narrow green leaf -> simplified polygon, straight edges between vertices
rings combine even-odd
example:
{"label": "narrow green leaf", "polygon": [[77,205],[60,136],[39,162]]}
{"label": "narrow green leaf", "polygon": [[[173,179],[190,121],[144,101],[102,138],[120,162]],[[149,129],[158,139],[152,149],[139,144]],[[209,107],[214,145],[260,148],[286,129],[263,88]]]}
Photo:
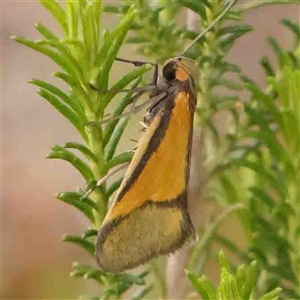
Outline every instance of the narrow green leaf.
{"label": "narrow green leaf", "polygon": [[228,80],[222,77],[223,78],[217,78],[211,81],[211,83],[213,87],[224,86],[232,90],[238,91],[243,89],[244,88],[242,84],[235,82],[231,80]]}
{"label": "narrow green leaf", "polygon": [[[288,19],[285,18],[281,20],[281,23],[291,30],[292,30],[295,35],[297,40],[299,40],[300,38],[300,28],[299,24],[295,23]],[[299,4],[299,1],[298,2]]]}
{"label": "narrow green leaf", "polygon": [[77,103],[69,96],[60,89],[53,85],[47,82],[36,79],[32,79],[32,80],[28,82],[30,83],[42,88],[42,89],[46,90],[56,96],[71,108],[80,118],[84,120],[85,118],[84,112],[82,108],[79,103]]}
{"label": "narrow green leaf", "polygon": [[138,276],[136,275],[128,274],[116,275],[114,280],[116,281],[114,282],[118,282],[120,279],[129,283],[135,284],[138,285],[143,285],[145,284],[145,280],[143,279],[144,275],[144,273],[143,273]]}
{"label": "narrow green leaf", "polygon": [[276,177],[267,170],[263,168],[263,166],[259,163],[251,162],[245,159],[239,159],[231,162],[237,165],[245,167],[252,170],[262,177],[261,178],[266,180],[272,186],[274,190],[278,192],[281,197],[284,198],[287,192],[284,183],[279,181]]}
{"label": "narrow green leaf", "polygon": [[192,273],[188,271],[185,271],[186,274],[192,284],[196,290],[201,296],[203,300],[210,300],[210,299],[206,291],[199,282],[198,279],[198,277]]}
{"label": "narrow green leaf", "polygon": [[251,186],[247,189],[253,194],[254,198],[262,200],[269,208],[269,209],[273,209],[276,204],[275,200],[263,189],[257,186]]}
{"label": "narrow green leaf", "polygon": [[[260,130],[264,130],[270,132],[270,126],[273,121],[274,123],[274,119],[273,117],[274,115],[269,112],[266,112],[265,108],[263,108],[257,109],[252,107],[247,103],[245,103],[244,108],[245,112],[248,114],[250,127],[251,126],[253,126],[258,125]],[[261,99],[256,98],[255,102],[256,101],[260,101],[260,102],[261,107],[263,103]]]}
{"label": "narrow green leaf", "polygon": [[99,43],[100,37],[100,27],[102,12],[102,0],[92,0],[92,8],[90,14],[90,22],[91,22],[90,26],[91,26],[93,30],[92,32],[94,41],[98,41],[95,43],[93,43],[92,62],[95,66],[95,62],[99,48],[102,42],[101,40]]}
{"label": "narrow green leaf", "polygon": [[179,2],[181,5],[190,9],[201,16],[202,19],[205,20],[207,19],[206,14],[205,6],[203,5],[205,4],[200,1],[186,0],[178,0],[178,4]]}
{"label": "narrow green leaf", "polygon": [[110,70],[120,48],[125,38],[130,27],[131,23],[137,12],[133,7],[128,11],[125,17],[114,30],[109,39],[111,43],[107,53],[102,54],[105,55],[105,59],[101,67],[101,71],[102,69],[101,75],[97,81],[97,85],[102,91],[107,89]]}
{"label": "narrow green leaf", "polygon": [[218,290],[219,299],[222,300],[246,300],[241,297],[239,293],[237,284],[233,275],[229,272],[227,267],[222,267],[221,276],[221,281]]}
{"label": "narrow green leaf", "polygon": [[62,192],[64,193],[60,193],[56,194],[56,198],[79,209],[82,213],[84,213],[87,218],[92,222],[94,222],[94,218],[92,210],[90,206],[80,200],[81,196],[74,192]]}
{"label": "narrow green leaf", "polygon": [[292,158],[294,156],[293,154],[299,153],[300,149],[300,128],[298,125],[300,122],[300,116],[298,113],[300,109],[299,92],[300,72],[295,70],[294,72],[289,69],[285,69],[282,74],[282,78],[278,83],[273,77],[268,80],[273,87],[275,91],[279,94],[280,106],[280,112],[283,120],[281,124],[279,124],[279,130],[281,131],[285,141],[289,146],[286,150],[292,154]]}
{"label": "narrow green leaf", "polygon": [[284,266],[280,266],[274,265],[275,266],[266,265],[265,268],[268,272],[272,273],[285,280],[290,281],[293,285],[297,285],[298,283],[298,281],[295,275],[291,270],[292,270],[291,265],[287,271],[285,264]]}
{"label": "narrow green leaf", "polygon": [[233,10],[229,11],[226,15],[223,20],[227,20],[236,21],[238,22],[243,20],[243,14],[239,11],[231,11]]}
{"label": "narrow green leaf", "polygon": [[219,64],[218,68],[222,74],[226,73],[227,72],[239,73],[241,72],[241,68],[238,66],[234,64],[226,62],[220,62],[220,66]]}
{"label": "narrow green leaf", "polygon": [[111,5],[105,5],[103,8],[103,12],[110,13],[120,14],[124,13],[124,12],[122,8],[122,7]]}
{"label": "narrow green leaf", "polygon": [[68,75],[68,74],[60,72],[55,72],[52,74],[56,77],[61,79],[67,84],[71,87],[73,88],[74,87],[78,84],[76,80]]}
{"label": "narrow green leaf", "polygon": [[275,158],[279,161],[284,161],[287,159],[285,150],[284,149],[278,140],[274,132],[273,132],[268,128],[263,128],[261,129],[265,131],[245,131],[242,135],[246,138],[253,138],[257,140],[262,142],[269,150],[274,158]]}
{"label": "narrow green leaf", "polygon": [[212,9],[212,5],[214,5],[209,1],[211,0],[203,0],[201,1],[203,4],[204,5],[211,10]]}
{"label": "narrow green leaf", "polygon": [[284,51],[282,49],[278,43],[275,38],[271,37],[270,38],[269,36],[268,41],[272,49],[277,57],[279,62],[280,62],[281,57],[281,53]]}
{"label": "narrow green leaf", "polygon": [[[249,80],[244,77],[245,85],[245,86],[252,95],[253,98],[258,102],[265,105],[267,109],[269,109],[276,122],[278,123],[278,126],[282,126],[282,117],[272,98],[261,90],[260,91],[259,87]],[[265,122],[267,121],[262,118],[258,112],[250,107],[250,105],[245,105],[244,107],[246,112],[255,116],[255,120],[259,121],[260,125],[264,124],[268,124]],[[267,127],[264,128],[267,129]]]}
{"label": "narrow green leaf", "polygon": [[60,41],[52,40],[43,40],[41,41],[36,42],[36,44],[43,45],[48,45],[56,49],[57,53],[59,53],[60,58],[63,63],[65,67],[65,70],[69,70],[69,74],[75,79],[76,77],[76,79],[83,88],[87,89],[88,87],[86,81],[82,63],[81,64],[75,59],[70,50],[66,45],[67,44]]}
{"label": "narrow green leaf", "polygon": [[19,43],[29,47],[37,51],[42,53],[50,58],[58,65],[74,78],[76,78],[76,74],[68,62],[60,55],[56,52],[48,48],[47,46],[25,39],[21,37],[17,37],[13,36],[12,39],[13,40]]}
{"label": "narrow green leaf", "polygon": [[65,33],[67,33],[68,32],[66,19],[67,21],[67,16],[65,12],[58,3],[54,0],[40,0],[40,2],[52,15],[57,21],[60,25]]}
{"label": "narrow green leaf", "polygon": [[130,287],[134,285],[133,284],[125,281],[120,280],[117,286],[113,291],[112,293],[114,296],[115,294],[117,298],[121,298],[122,295],[128,290],[129,290]]}
{"label": "narrow green leaf", "polygon": [[[119,90],[123,89],[129,84],[134,81],[134,83],[130,89],[134,89],[139,83],[142,79],[137,80],[138,83],[136,85],[134,80],[135,80],[153,68],[153,66],[149,65],[144,65],[135,69],[121,78],[117,83],[113,85],[108,93],[107,92],[103,99],[103,104],[100,105],[104,108],[110,103],[110,102],[117,93]],[[131,95],[133,94],[131,93],[126,93]]]}
{"label": "narrow green leaf", "polygon": [[105,156],[106,160],[110,160],[113,156],[116,150],[118,144],[122,136],[126,126],[129,120],[129,117],[125,116],[127,117],[122,117],[119,121],[112,134],[109,143],[106,145],[105,150]]}
{"label": "narrow green leaf", "polygon": [[238,266],[235,277],[237,284],[239,292],[240,290],[241,292],[246,281],[246,274],[245,265],[241,265],[239,266]]}
{"label": "narrow green leaf", "polygon": [[142,44],[148,42],[148,39],[146,37],[138,36],[128,36],[130,37],[126,38],[125,43],[128,44]]}
{"label": "narrow green leaf", "polygon": [[202,290],[203,288],[207,294],[209,298],[209,300],[217,300],[217,294],[215,290],[215,289],[212,284],[209,280],[205,275],[203,275],[197,279],[198,283],[198,284],[202,286]]}
{"label": "narrow green leaf", "polygon": [[99,208],[97,204],[92,200],[88,197],[82,198],[85,193],[85,191],[80,188],[78,191],[74,192],[64,192],[65,195],[69,197],[73,197],[84,203],[90,207],[92,209],[99,212]]}
{"label": "narrow green leaf", "polygon": [[221,28],[217,31],[217,36],[220,37],[227,34],[235,33],[239,33],[243,34],[254,30],[253,29],[250,25],[238,25],[234,24],[236,25],[232,25]]}
{"label": "narrow green leaf", "polygon": [[95,268],[90,265],[85,264],[81,264],[77,262],[74,262],[72,265],[72,273],[71,271],[70,276],[75,277],[82,277],[88,272],[94,270],[100,270]]}
{"label": "narrow green leaf", "polygon": [[34,25],[36,29],[37,29],[39,33],[47,39],[59,40],[59,38],[51,31],[42,24],[40,23],[35,23]]}
{"label": "narrow green leaf", "polygon": [[87,50],[89,62],[93,62],[94,48],[95,43],[94,36],[93,17],[93,7],[92,3],[90,3],[86,5],[79,2],[80,6],[80,12],[82,32],[83,37],[85,46]]}
{"label": "narrow green leaf", "polygon": [[[119,103],[114,111],[112,115],[112,117],[114,117],[118,116],[123,113],[124,109],[131,103],[131,98],[133,94],[132,92],[126,92],[128,93],[124,93]],[[104,132],[103,143],[104,147],[106,146],[110,139],[113,132],[119,121],[120,120],[116,120],[108,123],[105,128]],[[130,87],[130,89],[132,89],[136,88],[141,80],[141,78],[137,78]]]}
{"label": "narrow green leaf", "polygon": [[[105,56],[109,49],[110,45],[115,37],[116,35],[116,30],[115,30],[111,33],[108,29],[104,29],[102,32],[101,37],[101,47],[96,56],[94,65],[97,66],[99,66],[99,70],[101,70],[100,67],[102,64],[105,58]],[[99,72],[98,71],[97,75],[100,76]],[[96,79],[94,82],[96,86]],[[94,77],[97,78],[97,76]]]}
{"label": "narrow green leaf", "polygon": [[250,299],[250,298],[252,291],[253,290],[258,277],[258,270],[257,261],[253,261],[250,265],[247,276],[242,292],[242,299]]}
{"label": "narrow green leaf", "polygon": [[233,204],[239,201],[239,197],[235,187],[229,179],[228,176],[221,176],[220,181],[221,186],[224,191],[226,194],[226,199],[228,200],[228,204]]}
{"label": "narrow green leaf", "polygon": [[94,244],[85,239],[82,238],[82,237],[74,235],[64,235],[62,238],[63,241],[72,243],[76,244],[80,246],[84,249],[94,258],[95,248]]}
{"label": "narrow green leaf", "polygon": [[86,197],[84,199],[83,197],[82,199],[83,195],[82,193],[80,196],[82,198],[80,198],[82,202],[88,205],[93,209],[98,212],[100,212],[100,210],[96,203],[92,200],[91,199]]}
{"label": "narrow green leaf", "polygon": [[134,152],[132,151],[128,151],[114,157],[107,162],[107,166],[109,170],[110,169],[117,165],[122,164],[126,162],[130,162],[131,161],[134,154]]}
{"label": "narrow green leaf", "polygon": [[81,105],[85,110],[89,110],[93,108],[90,97],[87,91],[80,85],[78,85],[78,82],[73,78],[67,74],[60,72],[56,72],[52,75],[61,79],[70,86],[76,95],[77,96],[76,99],[78,99]]}
{"label": "narrow green leaf", "polygon": [[92,153],[90,149],[83,145],[79,143],[73,142],[67,142],[64,147],[64,148],[75,149],[79,151],[90,161],[96,163],[94,164],[98,164],[98,161],[96,156]]}
{"label": "narrow green leaf", "polygon": [[89,166],[78,157],[76,156],[71,152],[62,147],[55,145],[56,146],[52,147],[52,151],[48,154],[47,158],[52,159],[61,159],[70,162],[81,174],[85,179],[88,182],[94,180],[94,176]]}
{"label": "narrow green leaf", "polygon": [[38,94],[45,99],[63,115],[64,115],[77,130],[81,135],[86,142],[87,140],[87,136],[83,126],[82,127],[82,122],[74,112],[69,107],[64,104],[56,97],[55,96],[44,89],[40,89],[40,91],[38,91]]}
{"label": "narrow green leaf", "polygon": [[153,287],[153,285],[151,285],[149,286],[144,288],[139,291],[138,291],[133,295],[131,299],[134,300],[139,300],[144,299],[145,296],[150,292]]}
{"label": "narrow green leaf", "polygon": [[77,6],[78,4],[74,1],[67,1],[66,4],[66,12],[67,20],[68,36],[71,38],[77,38],[78,34],[78,25]]}
{"label": "narrow green leaf", "polygon": [[102,279],[102,276],[105,276],[105,273],[98,269],[96,270],[91,270],[86,273],[85,274],[83,277],[85,279],[93,279],[99,283],[101,284],[105,284],[104,283]]}
{"label": "narrow green leaf", "polygon": [[227,53],[231,48],[234,44],[237,39],[241,37],[249,31],[245,32],[239,32],[226,35],[220,42],[220,49],[223,49],[224,53]]}
{"label": "narrow green leaf", "polygon": [[282,288],[276,287],[278,288],[276,288],[263,296],[257,300],[277,300],[279,295],[282,291]]}
{"label": "narrow green leaf", "polygon": [[273,77],[275,76],[275,72],[268,57],[266,56],[264,56],[260,61],[260,63],[264,69],[266,76],[270,76]]}
{"label": "narrow green leaf", "polygon": [[82,238],[85,239],[92,237],[93,237],[97,236],[98,232],[99,231],[93,228],[89,228],[82,234]]}
{"label": "narrow green leaf", "polygon": [[220,265],[229,272],[230,272],[230,266],[225,255],[223,250],[220,250],[218,257]]}
{"label": "narrow green leaf", "polygon": [[215,145],[219,146],[220,144],[220,138],[219,133],[215,125],[212,121],[211,119],[207,119],[205,123],[206,123],[205,125],[210,129],[210,133],[213,135],[211,135],[213,139],[212,140],[215,144]]}
{"label": "narrow green leaf", "polygon": [[97,28],[98,28],[99,31],[100,27],[101,18],[102,6],[102,0],[93,0],[93,5],[94,17],[93,19],[95,20]]}

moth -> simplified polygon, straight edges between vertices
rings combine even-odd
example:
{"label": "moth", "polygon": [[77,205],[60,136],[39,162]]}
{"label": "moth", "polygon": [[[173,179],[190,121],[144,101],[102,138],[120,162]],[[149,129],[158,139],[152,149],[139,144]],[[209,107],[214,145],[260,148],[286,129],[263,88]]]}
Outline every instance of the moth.
{"label": "moth", "polygon": [[[172,253],[188,242],[194,241],[196,237],[196,232],[188,211],[187,194],[189,179],[190,169],[194,114],[197,101],[196,86],[195,88],[197,68],[195,62],[180,55],[166,61],[159,77],[157,64],[155,68],[152,85],[137,89],[136,99],[146,91],[150,91],[150,99],[144,104],[136,107],[136,111],[147,104],[148,108],[144,117],[145,130],[137,145],[136,151],[113,201],[98,233],[96,247],[96,258],[100,268],[107,272],[118,273],[142,264],[159,255]],[[187,52],[206,32],[210,30],[229,9],[234,5],[236,1],[231,1],[215,21],[202,33],[198,36],[183,54]],[[143,63],[121,59],[117,60],[132,63],[138,66]]]}
{"label": "moth", "polygon": [[110,272],[119,272],[138,265],[158,255],[173,252],[187,241],[195,238],[195,230],[189,215],[187,207],[187,190],[189,178],[193,124],[193,119],[196,103],[195,83],[188,63],[182,57],[170,59],[163,67],[162,76],[157,84],[157,88],[149,96],[161,96],[147,110],[144,121],[147,127],[137,146],[134,156],[127,170],[122,183],[99,231],[96,248],[97,260],[101,269]]}

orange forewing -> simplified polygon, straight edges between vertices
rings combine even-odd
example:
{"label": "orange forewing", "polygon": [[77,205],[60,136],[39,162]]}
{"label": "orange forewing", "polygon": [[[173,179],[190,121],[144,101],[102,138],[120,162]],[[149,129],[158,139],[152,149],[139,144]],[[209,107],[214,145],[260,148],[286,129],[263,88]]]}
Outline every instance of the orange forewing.
{"label": "orange forewing", "polygon": [[[104,224],[118,217],[126,215],[149,200],[156,202],[165,201],[169,201],[176,198],[185,188],[185,177],[187,165],[187,155],[191,124],[191,114],[189,110],[189,95],[181,91],[175,100],[175,106],[172,112],[171,122],[159,147],[153,154],[139,177],[128,192],[110,209],[105,219]],[[125,176],[124,183],[126,183],[126,179],[131,176],[133,168],[135,169],[135,162],[143,153],[146,145],[141,145],[149,140],[149,135],[154,132],[152,127],[156,127],[161,116],[156,116],[151,125],[148,132],[142,140],[134,156],[132,164],[129,168]],[[123,189],[121,187],[119,192]]]}

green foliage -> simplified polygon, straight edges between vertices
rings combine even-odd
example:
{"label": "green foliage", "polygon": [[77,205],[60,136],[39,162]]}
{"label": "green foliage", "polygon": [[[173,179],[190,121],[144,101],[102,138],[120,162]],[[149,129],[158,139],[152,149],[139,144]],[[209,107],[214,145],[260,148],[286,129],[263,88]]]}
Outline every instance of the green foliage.
{"label": "green foliage", "polygon": [[[299,93],[300,71],[300,27],[286,18],[281,23],[296,36],[293,49],[284,50],[272,36],[268,41],[278,60],[277,66],[272,65],[268,57],[263,57],[260,63],[266,73],[266,87],[262,90],[254,81],[244,76],[240,67],[226,61],[226,56],[236,41],[253,29],[241,21],[250,9],[273,3],[294,3],[299,1],[267,1],[242,1],[229,13],[186,54],[196,61],[200,68],[198,99],[196,114],[196,123],[208,132],[204,141],[208,154],[206,166],[211,178],[208,184],[209,195],[224,208],[223,212],[205,226],[200,235],[201,239],[193,249],[186,274],[203,299],[255,299],[266,300],[277,299],[280,291],[283,299],[300,299],[300,244],[300,208],[299,204],[300,194],[299,180],[300,176],[300,104]],[[145,73],[153,68],[149,64],[135,69],[116,82],[110,82],[110,71],[121,47],[124,43],[136,44],[137,52],[159,63],[179,53],[199,34],[195,29],[177,25],[176,19],[183,9],[193,10],[199,17],[199,24],[203,29],[210,25],[225,7],[226,1],[207,0],[203,1],[169,1],[123,0],[116,7],[109,2],[102,5],[102,1],[66,1],[64,8],[54,0],[40,0],[41,4],[50,12],[62,29],[63,37],[59,37],[41,23],[34,26],[41,35],[41,40],[33,41],[13,36],[14,40],[45,55],[55,62],[60,69],[54,75],[69,86],[68,92],[40,79],[33,79],[29,82],[39,87],[38,93],[65,117],[75,127],[83,142],[67,142],[64,146],[54,145],[47,158],[61,159],[71,164],[82,176],[87,188],[95,186],[95,182],[106,175],[110,169],[131,160],[133,152],[115,154],[130,116],[118,119],[102,126],[87,125],[95,121],[101,121],[107,113],[107,108],[116,95],[116,90],[137,87]],[[76,208],[87,217],[91,225],[80,235],[64,235],[63,240],[77,245],[94,257],[96,235],[108,208],[108,200],[120,185],[122,179],[117,179],[109,185],[105,183],[95,189],[90,197],[82,198],[85,190],[69,191],[56,194],[58,199]],[[101,293],[92,299],[120,299],[131,286],[141,286],[131,299],[143,299],[153,287],[146,282],[147,271],[134,275],[128,274],[114,275],[105,273],[90,265],[74,263],[71,276],[92,279],[99,285]],[[238,259],[242,265],[237,267],[220,252],[221,274],[220,284],[216,289],[205,275],[199,276],[207,260],[215,258],[213,244],[220,245]],[[232,214],[236,214],[247,241],[245,248],[217,232],[223,220]],[[102,12],[118,14],[120,23],[110,32],[101,25]],[[229,126],[226,132],[221,134],[213,123],[213,117],[221,111],[227,113]],[[131,104],[132,92],[125,92],[111,115],[118,116]],[[248,91],[249,100],[242,103],[239,99],[239,91]],[[220,86],[229,89],[226,95],[216,92]],[[157,278],[162,286],[166,284],[159,274]]]}
{"label": "green foliage", "polygon": [[[226,258],[222,250],[219,254],[219,260],[221,267],[221,276],[219,285],[216,289],[209,279],[204,275],[198,277],[194,274],[187,271],[187,275],[195,289],[201,296],[203,300],[225,300],[229,299],[234,300],[249,300],[253,299],[252,295],[258,276],[258,268],[257,261],[252,261],[248,268],[244,265],[240,265],[235,272],[232,271]],[[278,296],[281,291],[281,288],[275,288],[261,297],[254,299],[261,300],[277,300]]]}
{"label": "green foliage", "polygon": [[[250,78],[242,77],[243,83],[250,94],[250,101],[244,104],[244,118],[239,121],[235,137],[227,135],[227,139],[234,139],[227,151],[226,161],[216,167],[222,170],[214,182],[214,188],[218,183],[219,189],[215,194],[215,199],[224,205],[231,205],[233,201],[243,202],[247,209],[240,216],[240,222],[248,239],[248,248],[243,260],[249,261],[255,258],[259,263],[259,272],[264,272],[264,276],[260,279],[259,290],[264,293],[276,285],[282,287],[285,298],[299,299],[299,267],[300,263],[299,248],[300,233],[299,214],[299,200],[300,190],[298,185],[300,172],[299,165],[300,138],[299,117],[299,74],[299,26],[283,19],[282,23],[294,32],[296,41],[295,46],[292,51],[279,49],[278,44],[274,39],[270,39],[270,44],[277,54],[278,62],[278,71],[264,58],[261,63],[266,73],[268,86],[263,92]],[[231,242],[219,236],[216,240],[240,258],[241,249],[237,250],[231,248]]]}
{"label": "green foliage", "polygon": [[[129,8],[117,27],[110,32],[104,30],[100,31],[102,5],[101,1],[67,1],[64,8],[54,0],[48,1],[40,0],[41,4],[51,13],[63,30],[63,39],[57,36],[42,24],[35,24],[36,29],[42,36],[41,40],[33,41],[20,37],[13,37],[14,40],[39,52],[51,59],[60,67],[60,71],[54,74],[68,85],[70,89],[66,92],[47,82],[37,79],[33,79],[29,82],[39,87],[38,93],[65,117],[74,127],[82,137],[83,143],[73,142],[67,142],[64,146],[54,145],[47,157],[51,159],[61,159],[71,164],[82,176],[87,186],[93,186],[97,180],[107,174],[110,169],[132,159],[132,152],[127,152],[116,156],[115,152],[128,121],[129,117],[119,119],[103,127],[86,125],[89,122],[101,120],[106,111],[107,106],[116,94],[115,90],[123,89],[127,86],[134,88],[141,82],[141,76],[153,67],[146,65],[135,69],[124,76],[112,86],[111,91],[104,93],[100,93],[91,88],[91,85],[104,91],[108,90],[110,70],[120,48],[137,13],[135,6]],[[94,258],[95,248],[94,244],[98,229],[107,211],[108,199],[120,184],[119,179],[109,185],[105,184],[98,188],[88,197],[83,198],[85,191],[81,190],[58,193],[56,198],[75,207],[87,217],[92,226],[81,235],[63,235],[63,241],[78,245]],[[119,298],[133,285],[144,285],[132,299],[138,299],[146,295],[151,289],[144,279],[148,272],[143,272],[135,276],[127,274],[117,275],[105,274],[95,267],[81,264],[74,264],[71,275],[75,277],[82,277],[86,279],[93,279],[100,287],[102,299]],[[120,115],[131,102],[132,93],[126,92],[112,115]],[[76,151],[82,156],[77,156]]]}

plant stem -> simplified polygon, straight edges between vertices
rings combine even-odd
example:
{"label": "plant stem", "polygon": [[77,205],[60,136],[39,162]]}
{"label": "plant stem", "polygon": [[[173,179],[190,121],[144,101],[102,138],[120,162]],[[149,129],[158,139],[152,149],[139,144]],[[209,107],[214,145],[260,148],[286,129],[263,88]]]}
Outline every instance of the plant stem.
{"label": "plant stem", "polygon": [[[95,179],[99,179],[106,175],[107,172],[106,167],[106,163],[104,157],[104,151],[102,145],[102,131],[100,127],[92,126],[86,126],[86,130],[88,137],[89,147],[90,149],[97,159],[97,163],[91,161],[91,166]],[[97,230],[103,221],[106,214],[107,208],[106,198],[103,194],[100,189],[95,189],[92,194],[92,198],[98,206],[99,212],[94,210],[93,212],[95,220],[94,225]],[[90,112],[87,116],[88,121],[95,121],[96,119],[95,113]]]}
{"label": "plant stem", "polygon": [[167,290],[165,278],[164,273],[163,275],[157,263],[157,260],[153,260],[150,264],[152,271],[154,275],[155,276],[160,289],[161,297],[160,299],[167,299]]}
{"label": "plant stem", "polygon": [[193,270],[197,264],[198,259],[201,253],[210,241],[214,233],[225,218],[231,213],[236,211],[245,209],[244,205],[240,203],[227,207],[215,220],[215,221],[208,225],[201,239],[195,247],[192,253],[188,264],[188,268],[189,270]]}

